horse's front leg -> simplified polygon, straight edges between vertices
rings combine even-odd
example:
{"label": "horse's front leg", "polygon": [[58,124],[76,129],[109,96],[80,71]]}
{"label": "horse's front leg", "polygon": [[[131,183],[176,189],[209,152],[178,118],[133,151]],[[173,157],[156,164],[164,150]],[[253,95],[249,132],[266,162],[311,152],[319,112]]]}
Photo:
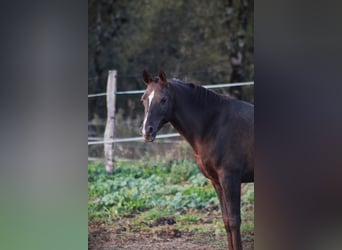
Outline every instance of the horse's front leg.
{"label": "horse's front leg", "polygon": [[232,248],[228,248],[235,250],[242,250],[241,236],[240,233],[241,217],[240,206],[241,184],[239,175],[233,175],[225,175],[220,178],[220,186],[222,187],[223,195],[223,199],[222,203],[224,203],[224,207],[226,207],[228,220],[228,227],[230,231],[231,235],[231,240]]}
{"label": "horse's front leg", "polygon": [[228,212],[225,200],[223,196],[223,192],[222,188],[219,183],[212,182],[213,185],[215,189],[219,199],[222,216],[226,231],[227,235],[228,244],[228,248],[229,250],[233,250],[232,236],[229,225],[228,216]]}

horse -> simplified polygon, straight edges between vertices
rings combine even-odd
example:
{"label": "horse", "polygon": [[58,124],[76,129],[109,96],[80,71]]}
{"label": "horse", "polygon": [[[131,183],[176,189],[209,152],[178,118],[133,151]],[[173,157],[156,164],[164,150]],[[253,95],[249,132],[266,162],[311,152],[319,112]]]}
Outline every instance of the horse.
{"label": "horse", "polygon": [[220,95],[199,85],[178,80],[167,80],[165,72],[161,70],[158,76],[152,79],[145,69],[142,74],[143,80],[147,87],[141,98],[145,111],[143,122],[140,130],[146,142],[154,142],[158,131],[169,122],[191,146],[197,164],[202,173],[210,180],[219,198],[222,216],[227,235],[229,250],[242,250],[240,230],[241,222],[240,200],[241,196],[241,183],[254,182],[254,105],[231,97]]}

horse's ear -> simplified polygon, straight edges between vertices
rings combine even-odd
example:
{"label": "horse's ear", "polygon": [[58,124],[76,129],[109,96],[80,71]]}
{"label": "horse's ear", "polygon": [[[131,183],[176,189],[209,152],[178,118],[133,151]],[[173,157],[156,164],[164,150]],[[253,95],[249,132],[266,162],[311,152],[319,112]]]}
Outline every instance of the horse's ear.
{"label": "horse's ear", "polygon": [[167,81],[165,72],[162,70],[160,70],[159,75],[159,77],[162,83],[166,83]]}
{"label": "horse's ear", "polygon": [[148,72],[144,69],[142,73],[144,83],[147,85],[151,82],[151,79]]}

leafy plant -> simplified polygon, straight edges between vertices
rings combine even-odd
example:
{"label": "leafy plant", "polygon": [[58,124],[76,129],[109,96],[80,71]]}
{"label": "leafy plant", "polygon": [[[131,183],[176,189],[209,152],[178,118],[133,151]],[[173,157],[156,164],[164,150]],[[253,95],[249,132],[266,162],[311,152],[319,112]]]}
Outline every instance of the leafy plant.
{"label": "leafy plant", "polygon": [[[163,217],[178,215],[186,223],[197,222],[198,216],[192,212],[198,210],[212,206],[218,206],[219,202],[215,191],[210,182],[202,174],[194,162],[189,160],[176,161],[160,161],[151,163],[147,163],[142,161],[122,162],[116,162],[116,171],[114,175],[108,175],[101,164],[88,165],[88,215],[90,220],[99,220],[112,221],[128,215],[142,216],[141,220],[145,221],[154,220],[159,217]],[[243,185],[241,201],[242,201],[242,217],[247,219],[248,223],[243,224],[243,228],[248,229],[253,228],[254,208],[254,188],[253,184]]]}

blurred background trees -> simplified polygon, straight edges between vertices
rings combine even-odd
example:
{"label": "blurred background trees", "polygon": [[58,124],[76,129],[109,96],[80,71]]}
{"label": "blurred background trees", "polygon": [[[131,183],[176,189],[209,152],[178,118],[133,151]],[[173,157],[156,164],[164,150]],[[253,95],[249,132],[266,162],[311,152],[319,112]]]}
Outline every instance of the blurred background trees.
{"label": "blurred background trees", "polygon": [[[144,68],[148,70],[153,74],[157,74],[162,68],[170,79],[174,77],[200,84],[210,84],[226,82],[234,82],[253,81],[254,76],[253,53],[253,14],[254,10],[253,1],[249,0],[234,1],[186,0],[150,0],[130,1],[108,0],[89,0],[88,51],[88,93],[94,93],[105,92],[108,70],[115,68],[118,72],[117,89],[122,90],[143,89],[144,85],[141,79],[141,73]],[[117,109],[125,119],[134,117],[143,112],[142,106],[139,101],[140,96],[131,96],[117,97]],[[88,100],[88,119],[101,118],[106,118],[106,98],[94,98]],[[253,102],[253,86],[225,89],[234,97]]]}

